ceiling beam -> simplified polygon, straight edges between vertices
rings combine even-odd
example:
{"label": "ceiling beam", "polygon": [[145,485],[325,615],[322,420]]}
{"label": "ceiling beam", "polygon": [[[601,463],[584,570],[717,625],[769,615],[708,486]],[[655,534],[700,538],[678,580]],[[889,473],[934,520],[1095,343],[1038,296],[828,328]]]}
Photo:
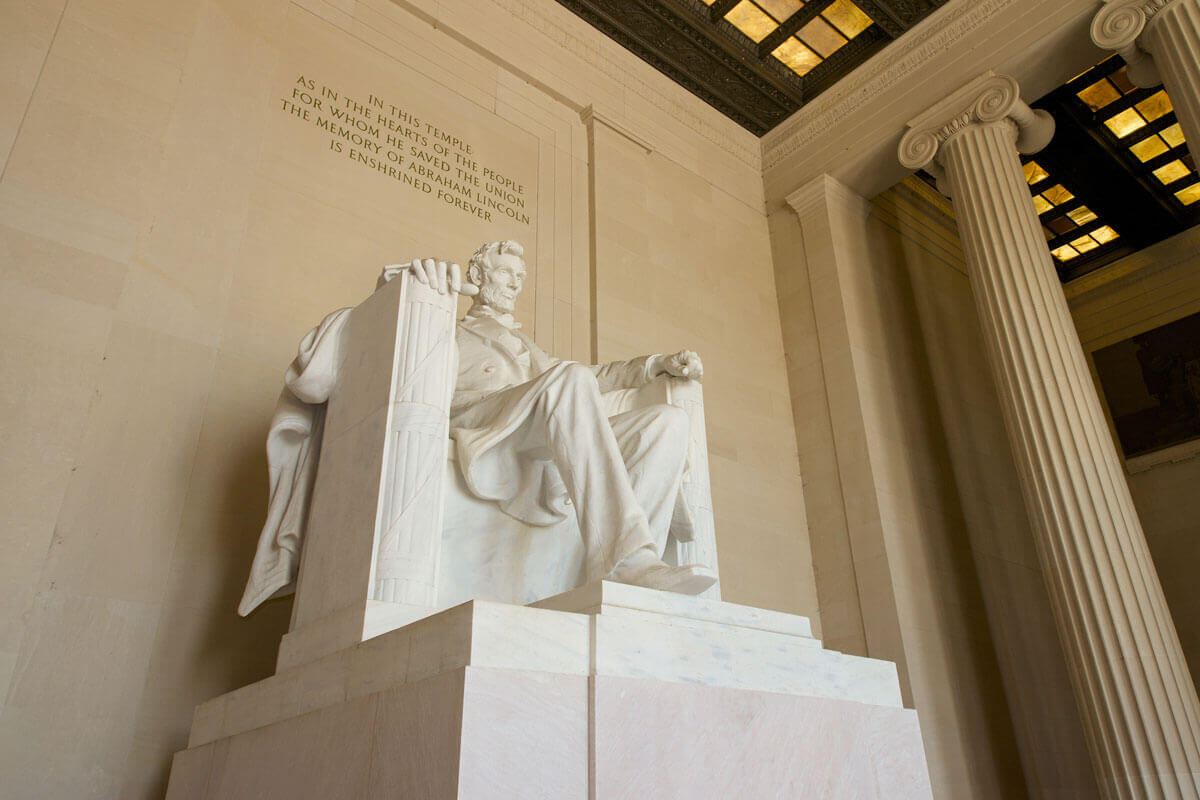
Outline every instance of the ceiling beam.
{"label": "ceiling beam", "polygon": [[723,19],[725,15],[737,5],[740,0],[716,0],[709,8],[709,17],[712,22],[717,22]]}
{"label": "ceiling beam", "polygon": [[900,37],[910,27],[896,14],[892,10],[887,0],[855,0],[857,6],[874,21],[888,37],[893,40]]}

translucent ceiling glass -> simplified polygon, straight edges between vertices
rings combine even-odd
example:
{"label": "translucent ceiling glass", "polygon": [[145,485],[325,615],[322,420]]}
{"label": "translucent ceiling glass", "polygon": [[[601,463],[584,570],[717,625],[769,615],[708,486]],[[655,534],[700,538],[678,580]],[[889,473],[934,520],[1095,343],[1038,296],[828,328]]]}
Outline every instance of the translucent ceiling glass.
{"label": "translucent ceiling glass", "polygon": [[1119,138],[1123,138],[1146,126],[1146,121],[1134,107],[1123,111],[1105,120],[1104,124]]}
{"label": "translucent ceiling glass", "polygon": [[1177,159],[1159,168],[1154,170],[1153,173],[1164,185],[1172,183],[1187,176],[1191,171],[1181,160]]}
{"label": "translucent ceiling glass", "polygon": [[850,0],[836,0],[821,14],[845,36],[852,39],[872,24],[872,19]]}
{"label": "translucent ceiling glass", "polygon": [[725,19],[731,23],[757,44],[777,27],[777,22],[761,9],[749,0],[742,0],[725,15]]}
{"label": "translucent ceiling glass", "polygon": [[[771,55],[802,77],[872,25],[872,19],[851,0],[834,0],[828,7],[810,19],[772,51]],[[803,9],[805,3],[800,0],[742,0],[726,14],[726,19],[754,41],[760,43],[783,23]]]}
{"label": "translucent ceiling glass", "polygon": [[1035,161],[1029,161],[1023,167],[1025,178],[1028,184],[1032,185],[1048,177],[1048,173]]}
{"label": "translucent ceiling glass", "polygon": [[823,57],[827,57],[831,55],[847,42],[846,38],[823,18],[818,16],[798,31],[798,37],[807,45]]}
{"label": "translucent ceiling glass", "polygon": [[797,0],[755,0],[758,6],[770,15],[778,22],[783,22],[803,7],[804,3]]}
{"label": "translucent ceiling glass", "polygon": [[[1079,203],[1071,191],[1059,183],[1055,183],[1050,188],[1032,196],[1032,201],[1042,223],[1042,230],[1048,242],[1067,242],[1052,249],[1052,255],[1061,264],[1096,250],[1119,238],[1118,232],[1110,226],[1102,223],[1098,214],[1086,205]],[[1027,183],[1031,186],[1050,179],[1050,173],[1036,161],[1030,160],[1023,163],[1023,172]]]}
{"label": "translucent ceiling glass", "polygon": [[772,55],[798,74],[802,76],[821,63],[822,58],[793,36],[791,37],[774,50]]}
{"label": "translucent ceiling glass", "polygon": [[1159,135],[1152,135],[1130,146],[1130,151],[1142,162],[1148,161],[1164,153],[1169,149],[1167,145]]}
{"label": "translucent ceiling glass", "polygon": [[1200,181],[1176,192],[1175,196],[1179,201],[1185,205],[1190,205],[1200,200]]}

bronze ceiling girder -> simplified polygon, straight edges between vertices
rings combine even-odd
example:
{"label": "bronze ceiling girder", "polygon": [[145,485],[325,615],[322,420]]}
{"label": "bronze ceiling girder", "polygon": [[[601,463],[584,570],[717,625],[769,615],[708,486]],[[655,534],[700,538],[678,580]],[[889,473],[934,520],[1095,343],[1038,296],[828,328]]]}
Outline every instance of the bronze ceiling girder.
{"label": "bronze ceiling girder", "polygon": [[761,136],[936,9],[948,0],[853,0],[874,24],[842,47],[805,76],[798,76],[771,55],[776,47],[826,9],[834,0],[811,0],[757,45],[723,18],[741,0],[715,0],[710,6],[698,0],[557,0],[562,5],[745,128]]}

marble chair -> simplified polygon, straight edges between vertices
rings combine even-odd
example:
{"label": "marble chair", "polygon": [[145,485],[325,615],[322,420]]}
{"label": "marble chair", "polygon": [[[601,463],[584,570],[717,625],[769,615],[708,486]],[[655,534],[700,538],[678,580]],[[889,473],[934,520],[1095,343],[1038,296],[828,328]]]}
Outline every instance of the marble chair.
{"label": "marble chair", "polygon": [[[322,422],[312,436],[320,436],[319,459],[307,511],[291,626],[280,647],[279,669],[313,659],[472,599],[526,604],[576,588],[584,582],[582,542],[574,516],[548,528],[529,526],[468,493],[448,436],[449,409],[457,374],[456,297],[437,293],[405,272],[382,284],[362,303],[338,319]],[[686,410],[693,424],[684,494],[696,534],[688,543],[669,540],[664,558],[671,563],[700,563],[717,568],[701,387],[698,383],[662,377],[641,387],[611,394],[611,415],[653,403],[670,403]],[[719,600],[719,583],[702,595]]]}

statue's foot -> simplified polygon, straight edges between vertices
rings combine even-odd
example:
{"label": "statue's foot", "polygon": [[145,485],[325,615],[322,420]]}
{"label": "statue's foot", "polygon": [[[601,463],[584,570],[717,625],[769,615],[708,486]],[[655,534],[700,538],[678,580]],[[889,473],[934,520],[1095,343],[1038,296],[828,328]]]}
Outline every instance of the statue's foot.
{"label": "statue's foot", "polygon": [[717,576],[709,569],[701,565],[672,566],[663,561],[648,549],[641,549],[624,559],[610,575],[608,579],[618,582],[659,590],[691,595],[699,594],[713,585],[717,580]]}

